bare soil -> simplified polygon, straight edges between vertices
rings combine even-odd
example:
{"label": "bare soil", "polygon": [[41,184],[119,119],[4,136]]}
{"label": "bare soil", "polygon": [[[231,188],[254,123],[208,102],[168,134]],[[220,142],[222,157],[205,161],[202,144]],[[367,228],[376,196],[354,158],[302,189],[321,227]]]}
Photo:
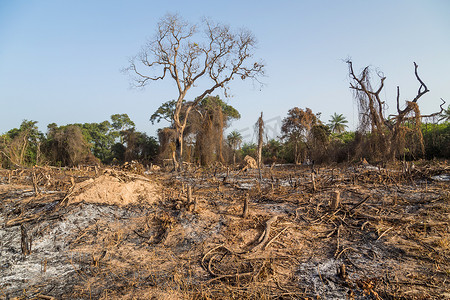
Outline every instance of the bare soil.
{"label": "bare soil", "polygon": [[[379,167],[366,164],[334,166],[323,166],[314,170],[307,166],[272,165],[262,169],[262,181],[256,169],[238,170],[217,166],[206,169],[190,167],[183,173],[176,174],[165,171],[136,172],[88,167],[72,169],[44,168],[0,171],[0,299],[450,299],[450,237],[449,232],[450,168],[447,162],[423,162],[414,168],[409,164]],[[248,216],[243,218],[243,206],[248,200]]]}

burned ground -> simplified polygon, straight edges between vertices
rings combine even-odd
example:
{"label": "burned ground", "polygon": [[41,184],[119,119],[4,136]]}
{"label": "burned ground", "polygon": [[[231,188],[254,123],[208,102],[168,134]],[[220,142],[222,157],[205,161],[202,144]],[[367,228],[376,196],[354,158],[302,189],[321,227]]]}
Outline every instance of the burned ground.
{"label": "burned ground", "polygon": [[[128,171],[91,168],[77,169],[40,168],[21,170],[0,170],[0,298],[7,299],[203,299],[441,299],[449,298],[450,250],[449,221],[449,167],[446,163],[423,164],[414,168],[398,166],[376,167],[364,164],[321,167],[313,173],[305,166],[274,166],[263,169],[261,182],[257,170],[239,171],[218,167],[192,169],[179,174],[157,171],[139,175]],[[242,218],[244,202],[248,199],[248,217]],[[337,194],[340,201],[334,204]]]}

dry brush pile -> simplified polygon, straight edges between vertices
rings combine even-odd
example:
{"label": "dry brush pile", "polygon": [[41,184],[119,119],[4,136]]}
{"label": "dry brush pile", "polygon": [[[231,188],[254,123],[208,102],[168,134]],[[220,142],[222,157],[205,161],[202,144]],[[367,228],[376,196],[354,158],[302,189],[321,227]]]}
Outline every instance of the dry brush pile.
{"label": "dry brush pile", "polygon": [[260,175],[256,169],[234,170],[217,165],[209,168],[195,168],[176,174],[161,171],[149,173],[96,169],[35,169],[11,171],[1,170],[0,179],[1,221],[0,297],[22,299],[149,299],[153,298],[184,299],[394,299],[448,298],[450,264],[449,209],[449,167],[445,164],[415,166],[407,165],[385,168],[362,164],[353,166],[327,167],[312,170],[305,166],[274,166],[263,169]]}

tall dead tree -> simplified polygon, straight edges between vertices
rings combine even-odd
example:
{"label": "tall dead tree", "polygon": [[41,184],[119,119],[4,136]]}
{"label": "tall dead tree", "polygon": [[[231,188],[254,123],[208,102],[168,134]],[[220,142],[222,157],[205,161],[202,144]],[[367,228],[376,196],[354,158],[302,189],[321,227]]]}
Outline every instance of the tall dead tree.
{"label": "tall dead tree", "polygon": [[262,155],[263,141],[264,129],[263,112],[261,112],[261,114],[255,126],[258,137],[257,159],[257,163],[259,172],[259,177],[260,183],[262,180],[262,173],[261,171],[263,162],[262,161]]}
{"label": "tall dead tree", "polygon": [[263,114],[261,111],[261,115],[258,119],[257,123],[255,124],[256,126],[258,138],[258,139],[257,160],[258,168],[261,169],[262,161],[262,151],[263,143],[264,127]]}
{"label": "tall dead tree", "polygon": [[[155,37],[148,43],[138,55],[130,60],[130,66],[124,69],[132,74],[132,81],[136,87],[143,87],[153,81],[164,80],[166,76],[172,79],[176,83],[178,94],[172,120],[176,131],[176,153],[179,169],[182,165],[183,137],[190,111],[196,107],[205,97],[217,89],[223,89],[226,95],[229,82],[236,77],[244,80],[249,78],[258,81],[259,76],[264,75],[264,63],[257,61],[253,61],[253,52],[256,46],[256,39],[250,31],[246,30],[232,31],[229,26],[218,24],[206,19],[199,25],[191,24],[177,15],[168,14],[159,22]],[[195,94],[194,100],[187,105],[186,110],[182,114],[183,100],[188,96],[188,91],[201,82],[207,88]],[[160,73],[155,75],[158,69]]]}
{"label": "tall dead tree", "polygon": [[400,89],[397,85],[397,91],[396,104],[397,113],[385,117],[385,102],[381,100],[380,94],[384,87],[384,83],[387,78],[380,73],[377,74],[380,79],[378,89],[374,89],[371,82],[371,71],[369,67],[365,67],[359,75],[355,74],[351,60],[346,60],[349,67],[350,87],[354,92],[354,96],[358,103],[359,114],[360,118],[360,131],[366,132],[370,130],[376,149],[382,159],[394,159],[405,151],[406,147],[410,146],[419,145],[419,149],[414,149],[417,153],[424,154],[423,138],[420,130],[421,118],[440,114],[442,107],[440,112],[426,116],[421,116],[417,101],[424,95],[429,92],[429,90],[418,74],[418,66],[414,61],[415,72],[415,76],[420,85],[416,96],[411,101],[407,101],[403,110],[400,106]]}

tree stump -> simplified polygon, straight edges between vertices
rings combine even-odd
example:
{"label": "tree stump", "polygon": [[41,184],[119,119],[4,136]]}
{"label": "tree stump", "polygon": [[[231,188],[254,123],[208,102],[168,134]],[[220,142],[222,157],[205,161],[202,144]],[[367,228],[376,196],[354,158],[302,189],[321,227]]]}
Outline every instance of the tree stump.
{"label": "tree stump", "polygon": [[20,225],[21,233],[21,244],[22,254],[26,256],[27,255],[31,254],[31,247],[32,241],[31,236],[29,236],[27,231],[24,225],[22,224]]}
{"label": "tree stump", "polygon": [[192,188],[189,184],[187,191],[187,201],[189,205],[192,201]]}
{"label": "tree stump", "polygon": [[340,191],[336,190],[334,191],[333,192],[331,204],[331,208],[334,210],[338,209],[338,208],[340,204]]}
{"label": "tree stump", "polygon": [[197,212],[198,208],[198,197],[194,197],[193,212]]}
{"label": "tree stump", "polygon": [[249,210],[249,194],[247,193],[245,198],[244,201],[243,212],[242,216],[245,220],[248,216]]}
{"label": "tree stump", "polygon": [[33,187],[35,195],[36,196],[40,195],[40,191],[38,187],[37,178],[35,171],[33,169],[32,178]]}

